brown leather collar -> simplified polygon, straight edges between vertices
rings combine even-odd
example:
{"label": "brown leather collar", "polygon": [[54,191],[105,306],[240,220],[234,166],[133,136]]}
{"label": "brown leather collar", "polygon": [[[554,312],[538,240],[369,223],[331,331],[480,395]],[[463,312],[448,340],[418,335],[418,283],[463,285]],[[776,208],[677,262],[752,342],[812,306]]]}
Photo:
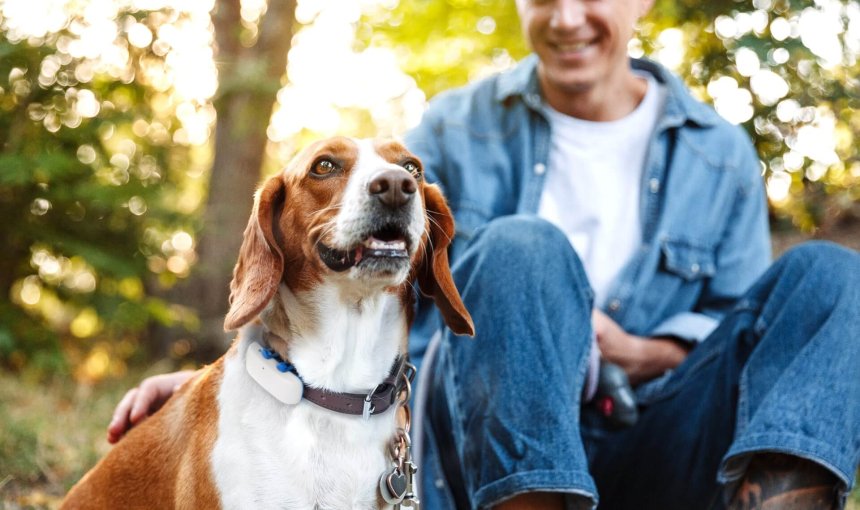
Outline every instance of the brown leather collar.
{"label": "brown leather collar", "polygon": [[[310,387],[302,379],[303,389],[302,398],[326,409],[343,414],[352,415],[361,415],[366,419],[373,415],[381,414],[388,410],[396,401],[397,397],[407,384],[411,383],[415,373],[414,366],[407,362],[406,356],[398,355],[394,361],[387,377],[379,385],[365,393],[340,393],[321,388]],[[271,350],[269,338],[284,340],[269,331],[264,331],[262,336],[265,347]],[[289,361],[281,359],[291,366],[294,373],[301,379],[301,376]]]}
{"label": "brown leather collar", "polygon": [[366,418],[370,416],[383,413],[389,409],[396,401],[397,396],[403,388],[404,370],[406,363],[405,357],[399,355],[395,360],[387,378],[375,388],[365,394],[351,393],[335,393],[324,389],[311,387],[305,384],[303,398],[319,406],[339,413],[353,415],[361,415]]}

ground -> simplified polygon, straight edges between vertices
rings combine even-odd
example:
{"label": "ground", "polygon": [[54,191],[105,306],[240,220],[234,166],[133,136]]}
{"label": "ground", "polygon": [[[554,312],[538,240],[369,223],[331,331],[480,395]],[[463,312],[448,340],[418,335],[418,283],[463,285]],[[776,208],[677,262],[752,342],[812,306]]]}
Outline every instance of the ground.
{"label": "ground", "polygon": [[[48,382],[26,381],[16,374],[0,373],[0,510],[39,509],[56,508],[63,493],[110,449],[105,437],[105,429],[114,406],[126,391],[148,375],[170,371],[177,367],[165,362],[156,364],[146,369],[132,369],[122,378],[107,380],[95,385],[80,385],[68,378],[57,377]],[[826,237],[860,251],[860,230],[856,224],[849,227],[832,229]],[[809,237],[792,232],[774,235],[774,252],[778,254]],[[860,510],[860,490],[854,490],[846,510]]]}
{"label": "ground", "polygon": [[27,381],[14,374],[0,373],[0,510],[37,509],[52,509],[57,507],[61,496],[111,448],[106,439],[106,427],[114,407],[126,390],[148,375],[174,369],[173,365],[157,364],[147,371],[132,369],[124,377],[90,385],[77,384],[69,377],[56,377],[50,382]]}

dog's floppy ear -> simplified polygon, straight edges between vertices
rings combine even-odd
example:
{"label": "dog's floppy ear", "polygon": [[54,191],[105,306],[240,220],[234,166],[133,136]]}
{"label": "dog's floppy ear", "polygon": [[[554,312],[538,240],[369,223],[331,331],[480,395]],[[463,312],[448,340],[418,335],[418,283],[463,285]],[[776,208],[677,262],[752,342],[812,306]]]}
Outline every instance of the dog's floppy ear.
{"label": "dog's floppy ear", "polygon": [[285,200],[285,187],[280,175],[270,178],[258,192],[250,218],[244,233],[244,237],[230,286],[230,309],[225,318],[224,329],[228,331],[238,329],[256,317],[265,307],[273,297],[281,280],[284,268],[284,256],[276,240],[274,226]]}
{"label": "dog's floppy ear", "polygon": [[474,327],[472,319],[465,307],[453,281],[450,270],[447,251],[455,232],[453,217],[438,187],[434,185],[424,185],[424,202],[429,220],[428,246],[417,272],[418,282],[423,293],[432,298],[439,309],[447,326],[456,334],[474,336]]}

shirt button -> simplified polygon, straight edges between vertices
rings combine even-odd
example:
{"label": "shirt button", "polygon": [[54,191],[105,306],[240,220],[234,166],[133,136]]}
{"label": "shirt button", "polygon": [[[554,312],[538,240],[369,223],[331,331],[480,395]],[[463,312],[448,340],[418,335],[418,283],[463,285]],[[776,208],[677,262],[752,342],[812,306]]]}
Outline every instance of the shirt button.
{"label": "shirt button", "polygon": [[527,103],[528,102],[529,102],[531,106],[536,107],[540,104],[540,98],[538,94],[531,93],[526,96]]}
{"label": "shirt button", "polygon": [[440,478],[437,478],[434,482],[434,484],[437,489],[441,489],[444,488],[445,484],[444,480]]}
{"label": "shirt button", "polygon": [[699,272],[700,268],[700,265],[696,263],[693,263],[690,268],[691,270],[694,274]]}
{"label": "shirt button", "polygon": [[621,302],[617,299],[613,299],[608,305],[609,310],[614,312],[619,310],[621,307]]}
{"label": "shirt button", "polygon": [[660,181],[656,178],[651,178],[649,182],[649,186],[650,190],[652,193],[656,193],[659,191],[660,187]]}
{"label": "shirt button", "polygon": [[546,165],[540,162],[535,164],[533,169],[535,174],[538,175],[543,175],[546,171]]}

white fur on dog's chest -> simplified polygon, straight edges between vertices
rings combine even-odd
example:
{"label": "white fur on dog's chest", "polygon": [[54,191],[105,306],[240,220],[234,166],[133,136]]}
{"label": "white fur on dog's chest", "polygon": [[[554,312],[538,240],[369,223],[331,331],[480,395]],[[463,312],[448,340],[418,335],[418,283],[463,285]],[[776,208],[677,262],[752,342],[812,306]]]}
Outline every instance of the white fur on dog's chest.
{"label": "white fur on dog's chest", "polygon": [[394,412],[372,417],[366,422],[359,417],[341,416],[304,401],[295,406],[286,406],[264,391],[247,374],[238,354],[226,361],[224,377],[219,398],[219,433],[212,456],[214,476],[225,509],[313,509],[377,509],[378,477],[390,465],[384,454],[393,429]]}
{"label": "white fur on dog's chest", "polygon": [[[390,465],[386,452],[395,428],[395,409],[367,419],[335,413],[303,400],[295,406],[284,405],[264,390],[246,371],[244,358],[249,339],[243,339],[226,362],[218,398],[219,406],[218,436],[212,454],[213,475],[225,509],[378,509],[378,479]],[[390,362],[397,354],[404,325],[394,321],[394,327],[382,332],[368,324],[360,324],[361,334],[356,335],[356,321],[345,321],[342,316],[321,331],[323,337],[296,339],[291,348],[291,360],[300,368],[300,360],[304,360],[311,383],[325,380],[324,386],[334,391],[354,391],[358,388],[372,388],[384,378],[390,368]],[[312,376],[308,361],[321,358],[343,359],[338,377],[320,372]],[[295,299],[287,290],[281,289],[281,300]],[[377,312],[396,305],[385,300]]]}

